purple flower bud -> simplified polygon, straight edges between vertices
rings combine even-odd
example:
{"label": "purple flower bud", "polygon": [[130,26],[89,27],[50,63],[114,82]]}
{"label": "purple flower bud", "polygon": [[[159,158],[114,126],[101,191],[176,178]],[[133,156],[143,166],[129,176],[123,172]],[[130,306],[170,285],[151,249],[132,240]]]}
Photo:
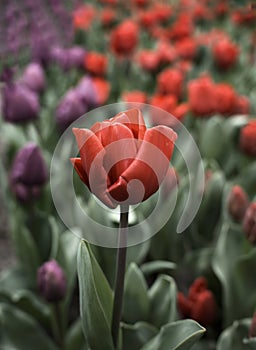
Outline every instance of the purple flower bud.
{"label": "purple flower bud", "polygon": [[58,302],[62,300],[65,296],[67,288],[67,283],[65,275],[63,270],[59,264],[53,259],[47,262],[46,262],[38,269],[37,278],[37,283],[40,294],[49,302]]}
{"label": "purple flower bud", "polygon": [[76,89],[71,89],[67,91],[67,92],[63,97],[60,102],[57,108],[56,113],[56,120],[59,127],[61,131],[63,131],[71,124],[85,113],[88,111],[88,107],[80,97]]}
{"label": "purple flower bud", "polygon": [[39,63],[33,62],[29,64],[28,64],[25,70],[21,79],[21,82],[33,91],[39,93],[43,91],[45,87],[45,78],[44,71],[42,67]]}
{"label": "purple flower bud", "polygon": [[13,83],[7,84],[3,88],[2,99],[3,97],[3,116],[6,121],[16,123],[20,123],[28,121],[37,119],[38,117],[40,107],[38,97],[38,95],[23,84],[19,83]]}
{"label": "purple flower bud", "polygon": [[47,182],[48,178],[48,171],[47,169],[39,147],[35,144],[31,142],[31,143],[26,144],[23,148],[19,150],[14,159],[10,173],[10,182],[12,190],[16,196],[18,200],[25,202],[29,201],[35,198],[40,194],[40,190],[43,185]]}
{"label": "purple flower bud", "polygon": [[93,85],[93,80],[88,76],[86,76],[81,79],[76,88],[78,94],[81,99],[90,107],[95,107],[99,105],[98,100],[97,92],[94,83]]}
{"label": "purple flower bud", "polygon": [[62,69],[67,70],[71,69],[72,68],[81,68],[83,65],[84,59],[86,52],[82,47],[76,46],[66,49],[59,47],[55,47],[57,46],[51,48],[50,54],[52,61],[58,64]]}

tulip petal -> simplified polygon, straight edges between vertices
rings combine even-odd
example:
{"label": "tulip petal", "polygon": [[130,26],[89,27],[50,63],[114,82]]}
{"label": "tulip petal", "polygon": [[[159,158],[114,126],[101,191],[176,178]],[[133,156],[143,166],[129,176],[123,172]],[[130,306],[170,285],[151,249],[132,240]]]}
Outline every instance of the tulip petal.
{"label": "tulip petal", "polygon": [[128,127],[124,125],[119,123],[115,123],[103,122],[101,125],[101,129],[96,132],[96,136],[98,137],[106,152],[103,160],[103,164],[104,168],[108,174],[111,184],[117,181],[119,177],[129,166],[136,156],[137,150],[137,141],[134,137],[132,132]]}
{"label": "tulip petal", "polygon": [[111,200],[107,191],[108,186],[110,181],[106,172],[103,166],[103,160],[106,152],[105,152],[104,148],[95,134],[91,130],[87,129],[82,129],[74,128],[73,132],[76,138],[76,139],[80,153],[82,166],[87,176],[89,185],[91,192],[95,194],[104,204],[111,208],[115,208],[116,204]]}
{"label": "tulip petal", "polygon": [[165,126],[158,126],[146,131],[145,136],[136,158],[126,170],[122,174],[119,180],[109,188],[110,195],[117,199],[116,193],[120,190],[124,191],[125,183],[127,184],[127,191],[130,195],[129,200],[129,204],[135,204],[145,200],[157,191],[166,174],[173,151],[175,142],[177,135],[172,129]]}
{"label": "tulip petal", "polygon": [[90,189],[88,177],[82,165],[82,163],[81,158],[70,158],[72,165],[73,163],[74,168],[82,181],[86,184],[89,189]]}
{"label": "tulip petal", "polygon": [[142,140],[146,131],[146,128],[144,120],[141,111],[138,109],[133,109],[122,112],[121,112],[114,117],[114,118],[110,119],[111,122],[120,123],[124,124],[125,125],[132,131],[135,138],[139,140]]}

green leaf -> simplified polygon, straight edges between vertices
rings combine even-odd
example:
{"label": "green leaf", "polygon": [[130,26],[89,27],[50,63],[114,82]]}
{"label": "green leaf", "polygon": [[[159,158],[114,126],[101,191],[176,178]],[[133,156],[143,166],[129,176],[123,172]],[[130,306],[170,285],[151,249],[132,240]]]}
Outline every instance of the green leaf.
{"label": "green leaf", "polygon": [[65,347],[66,350],[89,350],[89,348],[87,347],[85,347],[85,341],[82,328],[81,319],[79,319],[73,323],[70,327],[66,336]]}
{"label": "green leaf", "polygon": [[169,271],[175,270],[177,266],[175,263],[167,261],[161,260],[154,260],[156,261],[151,261],[143,264],[143,265],[140,266],[141,271],[146,275],[157,273],[168,270]]}
{"label": "green leaf", "polygon": [[217,345],[217,350],[249,350],[254,349],[256,348],[251,346],[250,342],[247,341],[247,345],[245,339],[248,338],[248,331],[251,321],[251,319],[244,319],[239,321],[235,321],[232,325],[224,330],[221,334],[218,340]]}
{"label": "green leaf", "polygon": [[80,310],[84,335],[86,339],[86,342],[92,350],[114,350],[111,334],[111,322],[113,302],[112,292],[104,275],[92,253],[88,243],[83,240],[80,245],[78,256],[78,271],[80,295]]}
{"label": "green leaf", "polygon": [[222,285],[224,298],[223,303],[224,312],[223,313],[225,325],[230,325],[234,320],[249,317],[256,304],[256,296],[253,292],[248,296],[248,290],[254,290],[256,287],[256,281],[251,276],[251,271],[253,270],[256,263],[256,252],[245,238],[239,225],[229,225],[225,222],[222,227],[213,258],[212,265],[215,273],[219,279]]}
{"label": "green leaf", "polygon": [[205,331],[206,330],[196,322],[188,319],[189,320],[184,320],[171,323],[163,326],[157,336],[156,336],[141,348],[141,350],[186,350],[190,349],[193,344],[202,336]]}
{"label": "green leaf", "polygon": [[122,324],[122,330],[123,346],[123,350],[138,350],[152,338],[158,333],[158,329],[153,326],[147,323],[143,322],[138,322],[133,325],[127,324]]}
{"label": "green leaf", "polygon": [[13,306],[6,304],[0,303],[0,324],[1,328],[15,348],[22,350],[34,349],[41,350],[59,350],[40,326],[35,319],[34,319],[29,315]]}
{"label": "green leaf", "polygon": [[26,227],[18,225],[18,219],[13,231],[13,235],[15,243],[15,249],[19,259],[27,274],[29,279],[31,279],[31,283],[35,284],[36,278],[37,270],[40,264],[40,260],[37,247],[34,240],[29,231]]}
{"label": "green leaf", "polygon": [[141,271],[135,263],[131,263],[126,273],[124,289],[124,293],[123,318],[125,322],[130,323],[134,323],[140,320],[147,320],[149,315],[149,300],[147,292],[147,285],[144,277]]}
{"label": "green leaf", "polygon": [[174,279],[167,275],[160,275],[150,289],[148,293],[150,301],[150,322],[154,325],[159,328],[165,324],[171,322],[175,320],[177,316],[176,301],[176,285]]}
{"label": "green leaf", "polygon": [[9,294],[11,295],[14,291],[21,289],[31,288],[33,285],[28,277],[24,268],[20,266],[15,266],[3,272],[0,276],[0,291],[5,291]]}

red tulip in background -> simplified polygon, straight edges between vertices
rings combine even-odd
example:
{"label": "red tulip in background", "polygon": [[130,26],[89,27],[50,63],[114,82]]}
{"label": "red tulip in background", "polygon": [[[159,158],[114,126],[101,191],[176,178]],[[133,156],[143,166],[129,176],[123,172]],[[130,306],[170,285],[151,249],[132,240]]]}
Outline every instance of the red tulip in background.
{"label": "red tulip in background", "polygon": [[242,128],[240,135],[240,149],[246,154],[250,156],[256,156],[256,120],[254,119],[247,124],[247,125]]}
{"label": "red tulip in background", "polygon": [[240,222],[243,220],[246,210],[249,205],[249,201],[248,196],[242,187],[238,185],[234,185],[236,186],[233,186],[227,200],[228,208],[229,213],[234,221]]}
{"label": "red tulip in background", "polygon": [[138,27],[136,23],[135,23],[131,20],[127,20],[125,21],[124,21],[120,24],[113,30],[111,34],[110,45],[112,49],[117,55],[124,56],[129,55],[132,53],[136,46],[138,41]]}
{"label": "red tulip in background", "polygon": [[213,50],[213,54],[214,60],[217,66],[222,69],[227,69],[231,67],[236,63],[239,53],[239,48],[233,43],[229,40],[228,39],[224,39],[220,41],[219,41],[214,45]]}
{"label": "red tulip in background", "polygon": [[181,292],[178,293],[178,306],[181,313],[184,318],[191,318],[195,320],[205,326],[212,325],[216,321],[217,311],[217,307],[214,295],[208,288],[206,279],[203,277],[198,277],[193,283],[190,287],[188,293],[187,297]]}
{"label": "red tulip in background", "polygon": [[95,195],[105,204],[112,209],[121,203],[135,204],[145,200],[157,191],[169,168],[169,164],[174,148],[174,143],[177,137],[176,133],[172,129],[162,125],[157,126],[150,129],[146,128],[142,114],[139,110],[133,109],[118,114],[111,119],[96,123],[89,129],[73,129],[80,153],[80,157],[71,159],[75,169],[80,178]]}

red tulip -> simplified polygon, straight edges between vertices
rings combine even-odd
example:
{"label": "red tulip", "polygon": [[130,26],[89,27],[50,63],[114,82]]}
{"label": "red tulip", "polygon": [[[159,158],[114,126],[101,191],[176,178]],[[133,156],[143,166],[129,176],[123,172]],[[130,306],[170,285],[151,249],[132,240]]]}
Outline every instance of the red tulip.
{"label": "red tulip", "polygon": [[90,129],[73,129],[80,153],[80,157],[70,159],[81,180],[85,183],[92,193],[96,195],[100,200],[110,208],[114,208],[119,204],[123,203],[130,204],[136,204],[147,199],[157,191],[167,172],[177,136],[172,129],[162,125],[156,126],[150,129],[146,128],[143,117],[140,111],[136,109],[132,109],[118,114],[114,117],[108,120],[94,124]]}

